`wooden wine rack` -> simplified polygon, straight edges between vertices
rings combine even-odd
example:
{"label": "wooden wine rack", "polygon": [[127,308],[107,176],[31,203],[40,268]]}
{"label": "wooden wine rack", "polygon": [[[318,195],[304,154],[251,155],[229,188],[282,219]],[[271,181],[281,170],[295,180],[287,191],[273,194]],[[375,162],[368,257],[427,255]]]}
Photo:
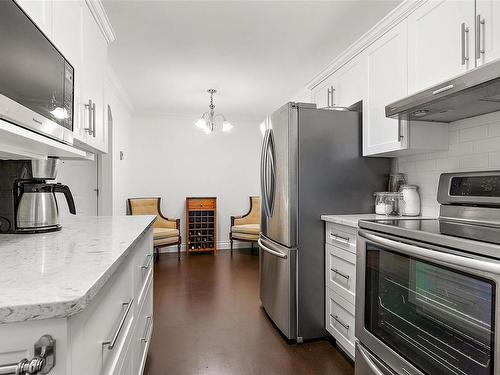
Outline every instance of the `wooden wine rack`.
{"label": "wooden wine rack", "polygon": [[216,197],[186,197],[186,229],[187,253],[210,252],[217,254],[216,218]]}

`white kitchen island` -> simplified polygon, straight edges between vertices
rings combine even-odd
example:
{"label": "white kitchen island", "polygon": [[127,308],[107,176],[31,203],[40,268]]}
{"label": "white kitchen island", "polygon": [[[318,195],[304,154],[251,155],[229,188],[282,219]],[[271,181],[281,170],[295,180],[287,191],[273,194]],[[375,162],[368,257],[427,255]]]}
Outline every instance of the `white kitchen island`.
{"label": "white kitchen island", "polygon": [[56,340],[56,364],[49,373],[55,375],[140,374],[143,370],[153,323],[152,296],[153,274],[153,243],[152,226],[155,216],[134,216],[92,217],[79,216],[64,218],[62,231],[42,234],[0,234],[0,252],[2,256],[0,267],[0,366],[18,362],[23,358],[33,359],[35,342],[43,335],[49,335]]}

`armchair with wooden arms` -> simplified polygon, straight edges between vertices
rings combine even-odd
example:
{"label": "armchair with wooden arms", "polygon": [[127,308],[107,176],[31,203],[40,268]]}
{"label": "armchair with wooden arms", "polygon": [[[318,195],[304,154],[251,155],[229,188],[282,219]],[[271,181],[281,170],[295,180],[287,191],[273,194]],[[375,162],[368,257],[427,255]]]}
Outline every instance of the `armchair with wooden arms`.
{"label": "armchair with wooden arms", "polygon": [[233,240],[249,242],[251,243],[252,253],[254,243],[257,242],[260,234],[260,197],[256,196],[250,196],[250,209],[245,215],[239,216],[231,216],[231,226],[230,235],[231,255],[233,250]]}
{"label": "armchair with wooden arms", "polygon": [[157,217],[153,227],[154,239],[154,247],[156,254],[156,260],[159,256],[159,248],[177,244],[178,256],[180,260],[181,237],[180,232],[180,219],[170,218],[165,217],[161,212],[160,207],[161,198],[157,197],[151,198],[129,198],[127,201],[128,214],[133,215],[156,215]]}

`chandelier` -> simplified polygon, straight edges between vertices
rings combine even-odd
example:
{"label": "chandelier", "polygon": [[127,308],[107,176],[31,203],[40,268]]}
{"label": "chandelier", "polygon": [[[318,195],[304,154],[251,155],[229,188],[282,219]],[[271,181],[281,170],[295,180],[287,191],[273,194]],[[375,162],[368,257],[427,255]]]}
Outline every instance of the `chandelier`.
{"label": "chandelier", "polygon": [[211,133],[215,130],[216,126],[216,120],[218,117],[222,118],[222,131],[226,132],[232,129],[233,125],[228,121],[225,116],[219,113],[217,115],[215,112],[215,105],[213,99],[214,94],[217,92],[215,89],[208,89],[207,91],[210,95],[209,111],[204,113],[196,122],[195,125],[202,130],[207,133]]}

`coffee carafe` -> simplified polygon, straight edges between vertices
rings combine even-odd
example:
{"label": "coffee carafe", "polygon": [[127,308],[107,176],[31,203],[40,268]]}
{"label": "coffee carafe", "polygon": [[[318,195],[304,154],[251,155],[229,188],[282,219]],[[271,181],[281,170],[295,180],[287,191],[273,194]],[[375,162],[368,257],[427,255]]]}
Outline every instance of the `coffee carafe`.
{"label": "coffee carafe", "polygon": [[61,229],[58,206],[55,193],[63,193],[67,201],[70,213],[76,214],[74,199],[68,186],[57,183],[48,183],[47,181],[54,180],[57,175],[57,171],[60,160],[56,158],[49,158],[46,160],[35,160],[31,161],[31,178],[16,179],[13,191],[14,196],[15,218],[15,231],[23,233],[32,233],[54,231]]}
{"label": "coffee carafe", "polygon": [[68,186],[57,183],[48,183],[44,180],[33,179],[33,180],[17,180],[15,190],[18,194],[16,198],[16,231],[21,232],[43,232],[61,230],[61,225],[59,219],[59,212],[55,193],[63,193],[67,201],[70,213],[76,214],[75,204],[70,190]]}

